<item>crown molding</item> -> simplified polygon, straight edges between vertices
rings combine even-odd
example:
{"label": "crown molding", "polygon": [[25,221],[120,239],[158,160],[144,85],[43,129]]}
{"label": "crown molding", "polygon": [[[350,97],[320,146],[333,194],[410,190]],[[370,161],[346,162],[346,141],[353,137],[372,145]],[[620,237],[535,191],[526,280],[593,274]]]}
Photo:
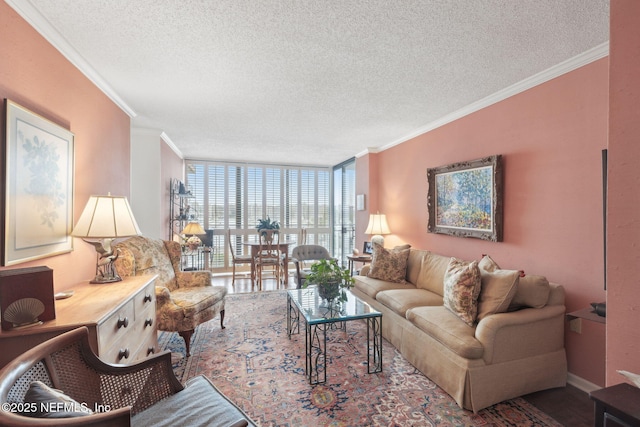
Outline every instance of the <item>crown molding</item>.
{"label": "crown molding", "polygon": [[167,134],[163,131],[160,135],[161,139],[177,154],[180,159],[184,160],[184,156],[180,149],[176,146]]}
{"label": "crown molding", "polygon": [[378,151],[383,151],[423,134],[501,101],[537,86],[576,69],[609,55],[609,42],[605,42],[595,47],[532,76],[484,98],[432,122],[410,134],[390,143],[380,147]]}
{"label": "crown molding", "polygon": [[96,71],[60,34],[42,15],[28,0],[4,0],[12,8],[56,49],[93,83],[122,110],[131,118],[137,117],[137,113],[126,103]]}
{"label": "crown molding", "polygon": [[131,129],[131,135],[133,136],[137,135],[144,136],[150,136],[155,138],[159,138],[170,147],[178,157],[182,160],[184,160],[184,156],[180,149],[176,146],[168,135],[163,131],[157,129],[147,128],[135,127]]}

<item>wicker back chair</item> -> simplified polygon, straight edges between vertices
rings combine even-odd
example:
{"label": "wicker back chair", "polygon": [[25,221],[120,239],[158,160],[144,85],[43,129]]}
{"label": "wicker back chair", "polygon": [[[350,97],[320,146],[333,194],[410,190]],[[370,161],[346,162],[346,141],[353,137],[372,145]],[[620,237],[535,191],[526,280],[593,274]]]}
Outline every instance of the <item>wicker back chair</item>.
{"label": "wicker back chair", "polygon": [[[3,405],[3,409],[0,413],[0,426],[27,426],[31,425],[54,426],[129,426],[132,416],[152,406],[159,401],[184,389],[173,373],[170,352],[166,351],[145,360],[135,365],[110,365],[101,361],[91,349],[87,327],[81,327],[53,338],[33,348],[12,361],[0,371],[0,401]],[[96,413],[84,417],[53,419],[33,418],[18,414],[17,411],[5,410],[5,403],[14,404],[16,409],[20,407],[32,381],[40,381],[52,388],[63,390],[64,394],[92,410],[96,408],[107,408],[108,412]]]}
{"label": "wicker back chair", "polygon": [[[14,427],[37,426],[98,426],[111,427],[128,426],[149,427],[187,425],[191,427],[222,425],[232,427],[255,427],[255,423],[236,405],[232,402],[206,377],[199,375],[187,380],[184,386],[177,379],[172,368],[171,353],[167,350],[131,365],[112,365],[103,363],[90,348],[88,328],[82,327],[54,337],[24,353],[0,370],[0,426]],[[81,412],[83,416],[68,418],[35,418],[17,412],[28,412],[32,415],[45,411],[51,416],[69,416],[68,412]],[[42,400],[38,403],[30,397],[25,402],[25,397],[32,396],[33,386],[46,393],[46,398],[54,400]],[[87,414],[87,409],[94,412]]]}

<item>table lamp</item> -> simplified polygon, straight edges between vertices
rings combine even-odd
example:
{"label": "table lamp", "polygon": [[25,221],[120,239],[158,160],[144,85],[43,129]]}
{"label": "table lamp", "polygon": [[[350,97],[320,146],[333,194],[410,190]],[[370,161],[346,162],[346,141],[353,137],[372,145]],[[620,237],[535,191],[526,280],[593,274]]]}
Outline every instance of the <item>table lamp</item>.
{"label": "table lamp", "polygon": [[206,233],[202,226],[197,221],[192,221],[187,224],[180,234],[187,236],[191,236],[187,241],[187,245],[192,249],[196,248],[202,244],[201,239],[197,235],[207,234]]}
{"label": "table lamp", "polygon": [[370,215],[369,222],[364,234],[369,234],[373,235],[371,239],[372,244],[377,243],[384,247],[384,239],[383,234],[389,234],[391,233],[386,219],[386,215],[377,213]]}
{"label": "table lamp", "polygon": [[[122,280],[115,269],[114,262],[119,255],[112,250],[112,243],[116,238],[129,237],[141,234],[126,197],[122,196],[90,196],[88,201],[71,235],[75,237],[79,237],[97,249],[96,278],[89,283],[110,283],[117,282]],[[91,241],[86,239],[97,239],[97,241]]]}

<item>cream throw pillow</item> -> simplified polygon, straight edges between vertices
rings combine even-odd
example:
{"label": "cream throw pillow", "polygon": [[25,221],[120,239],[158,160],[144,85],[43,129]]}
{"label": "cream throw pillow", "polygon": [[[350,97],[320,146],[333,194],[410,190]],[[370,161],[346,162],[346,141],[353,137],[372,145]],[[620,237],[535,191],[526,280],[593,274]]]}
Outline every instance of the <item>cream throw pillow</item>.
{"label": "cream throw pillow", "polygon": [[484,256],[479,265],[481,276],[481,290],[478,299],[478,311],[477,320],[479,321],[492,314],[506,312],[517,290],[519,281],[520,272],[516,270],[505,270],[499,269],[496,263],[488,256]]}
{"label": "cream throw pillow", "polygon": [[[550,285],[546,277],[537,275],[525,275],[523,271],[518,271],[519,278],[515,287],[516,289],[509,303],[507,311],[514,311],[519,309],[528,307],[537,308],[541,308],[545,306],[548,300],[550,292]],[[500,269],[496,262],[485,254],[479,264],[480,269],[490,272],[494,272]]]}
{"label": "cream throw pillow", "polygon": [[469,326],[473,326],[477,316],[477,301],[481,286],[481,278],[478,266],[478,261],[469,262],[451,258],[444,277],[444,306],[454,313]]}
{"label": "cream throw pillow", "polygon": [[373,255],[370,269],[367,275],[369,277],[392,282],[401,283],[405,283],[407,264],[407,260],[409,255],[410,249],[397,249],[389,250],[385,248],[377,243],[373,243]]}
{"label": "cream throw pillow", "polygon": [[519,280],[518,288],[510,304],[509,309],[511,311],[526,307],[541,308],[545,306],[549,298],[550,292],[551,290],[549,282],[544,276],[534,275],[523,275]]}

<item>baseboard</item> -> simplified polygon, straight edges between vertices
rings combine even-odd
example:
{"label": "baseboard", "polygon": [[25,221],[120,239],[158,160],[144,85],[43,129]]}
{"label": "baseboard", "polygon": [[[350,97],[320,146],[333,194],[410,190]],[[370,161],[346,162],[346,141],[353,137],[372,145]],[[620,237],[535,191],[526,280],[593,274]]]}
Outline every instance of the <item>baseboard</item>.
{"label": "baseboard", "polygon": [[571,373],[568,373],[567,383],[571,385],[586,393],[589,393],[596,390],[601,389],[602,387],[588,381]]}

